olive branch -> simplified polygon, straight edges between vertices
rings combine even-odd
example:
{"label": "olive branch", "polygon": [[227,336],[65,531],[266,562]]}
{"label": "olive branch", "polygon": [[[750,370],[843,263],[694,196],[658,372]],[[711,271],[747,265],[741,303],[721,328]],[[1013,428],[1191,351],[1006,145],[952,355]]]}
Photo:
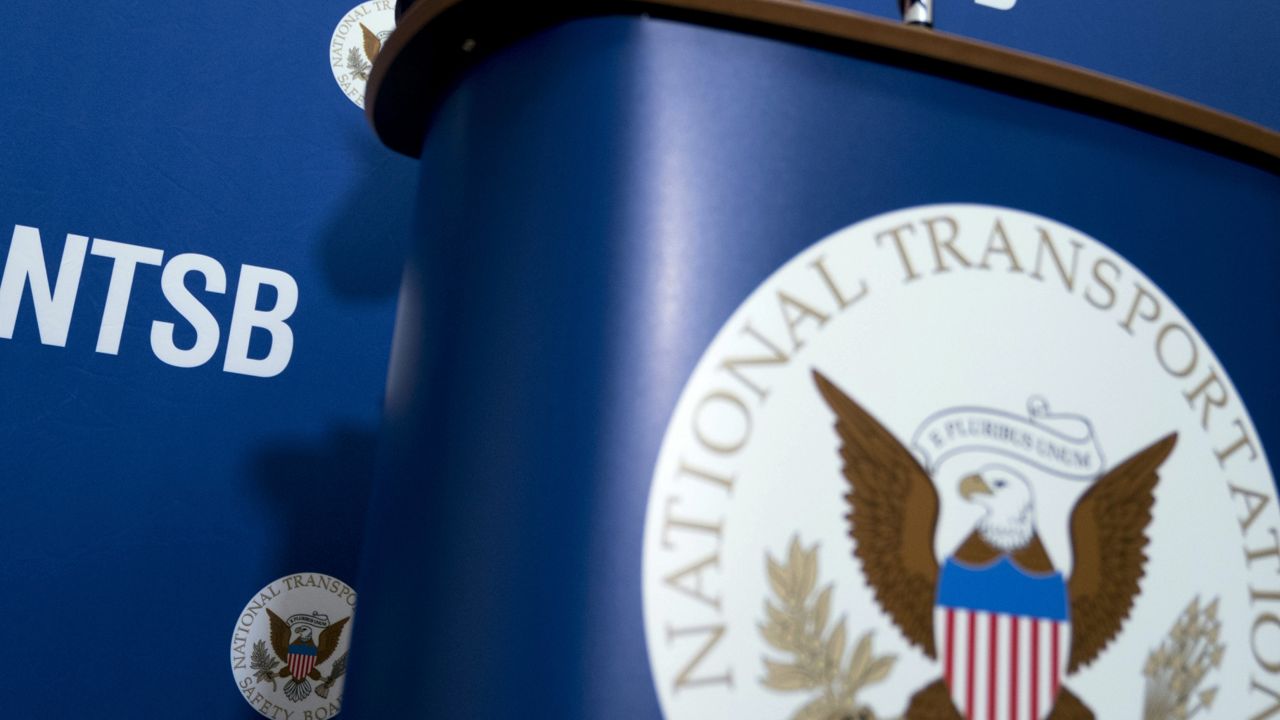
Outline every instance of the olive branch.
{"label": "olive branch", "polygon": [[1211,708],[1218,691],[1217,686],[1199,690],[1208,673],[1221,665],[1226,648],[1219,640],[1222,624],[1218,618],[1218,598],[1202,609],[1198,595],[1191,602],[1174,624],[1164,642],[1149,654],[1143,673],[1146,679],[1146,689],[1143,720],[1185,720]]}
{"label": "olive branch", "polygon": [[345,674],[347,665],[348,653],[344,653],[340,658],[335,661],[331,667],[330,673],[316,689],[315,692],[319,697],[327,699],[330,689],[341,676]]}
{"label": "olive branch", "polygon": [[764,686],[776,690],[817,694],[792,716],[792,720],[869,720],[876,717],[869,707],[857,704],[857,695],[862,688],[886,680],[897,658],[891,655],[877,657],[873,653],[871,632],[863,633],[850,652],[846,650],[846,623],[842,616],[828,632],[833,590],[833,584],[826,584],[816,595],[818,575],[817,544],[805,549],[797,536],[793,536],[785,560],[779,561],[766,554],[768,578],[775,597],[765,602],[765,621],[758,625],[761,636],[775,649],[792,657],[788,663],[764,658],[765,674],[761,681]]}
{"label": "olive branch", "polygon": [[253,648],[250,660],[250,668],[256,671],[254,677],[257,682],[271,682],[273,691],[277,689],[275,674],[276,667],[280,665],[281,661],[269,652],[264,641],[258,639]]}
{"label": "olive branch", "polygon": [[355,77],[361,80],[368,80],[371,65],[364,59],[361,48],[353,47],[349,49],[347,61],[347,67]]}

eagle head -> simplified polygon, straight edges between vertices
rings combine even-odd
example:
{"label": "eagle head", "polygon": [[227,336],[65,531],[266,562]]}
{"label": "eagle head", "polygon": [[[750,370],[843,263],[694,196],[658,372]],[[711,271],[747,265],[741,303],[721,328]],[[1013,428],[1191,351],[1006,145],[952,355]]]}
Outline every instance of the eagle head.
{"label": "eagle head", "polygon": [[961,496],[966,500],[982,506],[986,512],[978,524],[978,530],[983,539],[994,547],[1006,552],[1015,552],[1030,543],[1035,534],[1034,507],[1032,492],[1029,483],[1021,473],[1005,465],[993,464],[981,468],[978,472],[964,477],[959,486]]}
{"label": "eagle head", "polygon": [[312,643],[312,629],[306,625],[300,625],[296,630],[296,637],[294,642],[303,644]]}

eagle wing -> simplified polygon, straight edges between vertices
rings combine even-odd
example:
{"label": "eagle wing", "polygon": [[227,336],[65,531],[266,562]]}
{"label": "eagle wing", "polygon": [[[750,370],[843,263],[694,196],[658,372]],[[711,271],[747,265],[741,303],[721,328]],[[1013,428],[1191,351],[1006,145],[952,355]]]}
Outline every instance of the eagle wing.
{"label": "eagle wing", "polygon": [[289,643],[291,632],[287,623],[278,615],[269,608],[265,608],[270,620],[270,633],[269,637],[272,648],[281,661],[287,661],[289,650]]}
{"label": "eagle wing", "polygon": [[877,420],[815,369],[813,375],[820,393],[837,416],[835,427],[842,441],[843,470],[848,486],[850,533],[865,574],[877,600],[910,641],[932,658],[936,656],[933,632],[933,609],[939,566],[932,547],[938,518],[939,500],[931,479],[911,453]]}
{"label": "eagle wing", "polygon": [[380,52],[382,47],[382,43],[379,37],[369,29],[362,23],[360,25],[362,32],[362,41],[363,49],[367,58],[372,62],[376,59]]}
{"label": "eagle wing", "polygon": [[318,638],[316,665],[323,663],[334,653],[338,646],[343,628],[351,620],[349,616],[335,623],[334,623],[321,632]]}
{"label": "eagle wing", "polygon": [[1075,565],[1068,586],[1072,623],[1072,643],[1067,672],[1071,673],[1092,662],[1117,634],[1130,613],[1145,571],[1147,536],[1159,468],[1171,452],[1177,440],[1177,433],[1171,433],[1123,462],[1097,481],[1080,499],[1072,512],[1070,524]]}

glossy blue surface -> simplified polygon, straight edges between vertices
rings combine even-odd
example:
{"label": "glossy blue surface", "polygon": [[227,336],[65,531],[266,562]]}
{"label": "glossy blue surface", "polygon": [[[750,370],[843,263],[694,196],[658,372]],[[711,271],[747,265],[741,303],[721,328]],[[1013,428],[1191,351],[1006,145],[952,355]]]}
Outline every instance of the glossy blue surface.
{"label": "glossy blue surface", "polygon": [[971,202],[1010,206],[1052,217],[1109,244],[1149,275],[1203,332],[1246,400],[1265,446],[1277,447],[1280,391],[1271,377],[1279,359],[1280,178],[1128,127],[941,79],[812,49],[671,22],[622,17],[572,22],[497,53],[463,79],[434,118],[422,158],[417,237],[406,278],[389,390],[388,435],[361,577],[362,606],[347,707],[354,717],[457,717],[658,718],[643,638],[639,582],[642,522],[657,449],[680,390],[699,356],[729,315],[766,276],[797,252],[837,229],[887,210],[928,203]]}

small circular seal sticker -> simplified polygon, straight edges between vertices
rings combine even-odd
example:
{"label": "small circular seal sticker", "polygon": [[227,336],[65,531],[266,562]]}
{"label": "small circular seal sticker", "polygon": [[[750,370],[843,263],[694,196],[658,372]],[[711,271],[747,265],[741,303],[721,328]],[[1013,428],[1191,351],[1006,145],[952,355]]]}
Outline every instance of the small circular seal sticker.
{"label": "small circular seal sticker", "polygon": [[384,43],[395,27],[395,0],[370,0],[355,7],[342,18],[335,29],[330,42],[329,60],[335,79],[345,95],[358,106],[363,108],[366,86],[372,66]]}
{"label": "small circular seal sticker", "polygon": [[231,666],[240,693],[259,714],[269,718],[306,718],[312,720],[326,720],[337,715],[341,709],[344,677],[346,671],[356,593],[349,585],[333,577],[317,573],[302,573],[282,577],[260,590],[246,605],[236,621],[231,642]]}
{"label": "small circular seal sticker", "polygon": [[1275,481],[1243,399],[1204,338],[1171,299],[1115,250],[1069,226],[1014,208],[953,204],[908,208],[856,223],[809,247],[763,282],[724,326],[694,371],[672,417],[654,473],[644,537],[643,586],[647,642],[661,706],[667,720],[714,718],[1020,720],[1280,717],[1280,524]]}

